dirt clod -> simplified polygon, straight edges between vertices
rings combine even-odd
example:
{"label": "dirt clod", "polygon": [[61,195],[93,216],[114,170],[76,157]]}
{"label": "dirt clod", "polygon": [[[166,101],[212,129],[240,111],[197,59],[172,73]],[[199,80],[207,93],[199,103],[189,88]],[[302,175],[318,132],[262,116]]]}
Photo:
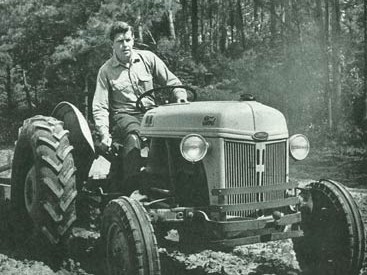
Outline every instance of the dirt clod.
{"label": "dirt clod", "polygon": [[[182,274],[197,275],[204,275],[208,274],[215,275],[263,275],[267,274],[282,275],[302,275],[293,250],[292,240],[277,241],[236,247],[232,250],[224,252],[209,250],[204,250],[200,252],[185,251],[174,245],[159,249],[162,265],[163,275],[178,275]],[[39,252],[39,246],[27,247],[22,244],[14,244],[11,237],[12,233],[6,222],[9,220],[8,202],[0,201],[0,244],[0,274],[56,274],[60,275],[89,274],[102,274],[103,270],[99,234],[92,230],[86,231],[77,227],[73,233],[73,237],[69,243],[68,251],[64,254],[53,257],[48,251]],[[359,206],[367,229],[367,189],[349,189]],[[0,150],[0,166],[4,164],[1,160],[8,161],[11,150]],[[367,265],[366,260],[361,275],[367,275]],[[10,175],[9,170],[1,175]],[[305,184],[311,180],[301,180]]]}

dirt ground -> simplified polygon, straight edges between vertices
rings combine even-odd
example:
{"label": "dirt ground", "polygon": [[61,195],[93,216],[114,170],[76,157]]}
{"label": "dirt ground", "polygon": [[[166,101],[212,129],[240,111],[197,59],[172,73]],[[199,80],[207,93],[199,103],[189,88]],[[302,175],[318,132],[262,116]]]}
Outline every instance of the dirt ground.
{"label": "dirt ground", "polygon": [[[301,275],[291,240],[283,240],[269,243],[240,246],[226,252],[207,250],[196,252],[179,247],[173,242],[164,248],[160,248],[163,275],[180,274],[192,274],[199,275],[203,274],[228,275],[242,274],[261,275],[269,274],[286,275]],[[43,250],[41,245],[35,243],[25,244],[14,243],[11,238],[11,233],[6,225],[8,219],[7,204],[3,202],[0,206],[0,268],[0,274],[99,274],[103,273],[99,244],[99,232],[87,231],[75,229],[73,233],[74,237],[64,250]],[[305,182],[322,178],[329,178],[339,181],[352,188],[350,191],[360,207],[365,223],[367,223],[367,176],[365,169],[367,160],[362,157],[348,157],[334,154],[328,151],[320,150],[311,154],[307,161],[291,163],[290,172],[290,178]],[[11,150],[0,150],[0,168],[12,154]],[[176,232],[171,232],[170,239],[176,239]],[[0,174],[3,177],[9,176],[9,171]],[[367,275],[366,264],[361,274]]]}
{"label": "dirt ground", "polygon": [[362,152],[354,152],[350,153],[346,150],[339,150],[343,152],[336,152],[336,150],[332,150],[327,148],[313,149],[305,160],[297,162],[290,159],[290,177],[297,179],[311,179],[315,180],[323,178],[333,179],[333,180],[338,181],[351,188],[359,188],[363,189],[367,188],[367,154],[363,154]]}

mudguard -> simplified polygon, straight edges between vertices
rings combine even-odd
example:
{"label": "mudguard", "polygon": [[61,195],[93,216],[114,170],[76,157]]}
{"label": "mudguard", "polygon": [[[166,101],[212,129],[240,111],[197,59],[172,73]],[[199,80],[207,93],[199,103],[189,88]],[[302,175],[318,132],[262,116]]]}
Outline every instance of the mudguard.
{"label": "mudguard", "polygon": [[92,136],[91,131],[86,120],[81,112],[73,104],[64,101],[59,103],[54,109],[51,115],[52,116],[64,122],[64,129],[70,130],[69,139],[71,144],[74,148],[74,154],[73,152],[76,168],[77,166],[77,173],[82,180],[87,180],[89,170],[92,164],[95,157],[95,149]]}

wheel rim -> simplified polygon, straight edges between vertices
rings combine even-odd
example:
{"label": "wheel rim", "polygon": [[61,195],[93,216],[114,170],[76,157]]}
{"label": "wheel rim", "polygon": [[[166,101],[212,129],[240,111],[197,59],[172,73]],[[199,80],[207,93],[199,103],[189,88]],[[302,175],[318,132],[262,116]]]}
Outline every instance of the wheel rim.
{"label": "wheel rim", "polygon": [[31,214],[37,200],[36,201],[37,193],[37,188],[36,184],[37,184],[35,168],[33,165],[32,167],[28,172],[25,181],[24,192],[24,196],[25,206],[28,213]]}
{"label": "wheel rim", "polygon": [[132,260],[130,254],[128,239],[123,229],[116,223],[112,223],[108,229],[107,236],[107,266],[108,274],[123,274],[130,275],[133,269],[132,266]]}
{"label": "wheel rim", "polygon": [[353,199],[344,186],[336,182],[329,180],[320,180],[309,185],[309,189],[311,193],[313,205],[312,210],[305,208],[302,214],[302,220],[301,227],[304,232],[304,238],[294,239],[294,247],[300,266],[305,273],[310,274],[335,275],[342,275],[349,274],[358,275],[362,266],[364,255],[364,245],[365,239],[363,222],[358,208]]}

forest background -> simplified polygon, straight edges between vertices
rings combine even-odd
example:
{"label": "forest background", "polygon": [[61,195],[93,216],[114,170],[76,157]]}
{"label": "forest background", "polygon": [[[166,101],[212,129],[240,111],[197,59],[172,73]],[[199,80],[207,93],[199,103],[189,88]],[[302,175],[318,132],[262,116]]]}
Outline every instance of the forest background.
{"label": "forest background", "polygon": [[91,119],[90,105],[93,96],[98,69],[111,54],[111,49],[106,33],[109,24],[116,19],[126,21],[135,27],[136,46],[141,49],[149,49],[158,54],[183,83],[197,87],[200,100],[238,100],[243,93],[253,94],[258,101],[278,109],[286,116],[290,133],[303,133],[309,137],[312,145],[318,147],[331,146],[363,152],[367,151],[366,102],[366,67],[367,37],[366,25],[367,1],[357,0],[145,0],[0,0],[0,145],[13,144],[17,137],[17,132],[24,119],[36,114],[49,115],[58,102],[65,100],[73,103]]}

